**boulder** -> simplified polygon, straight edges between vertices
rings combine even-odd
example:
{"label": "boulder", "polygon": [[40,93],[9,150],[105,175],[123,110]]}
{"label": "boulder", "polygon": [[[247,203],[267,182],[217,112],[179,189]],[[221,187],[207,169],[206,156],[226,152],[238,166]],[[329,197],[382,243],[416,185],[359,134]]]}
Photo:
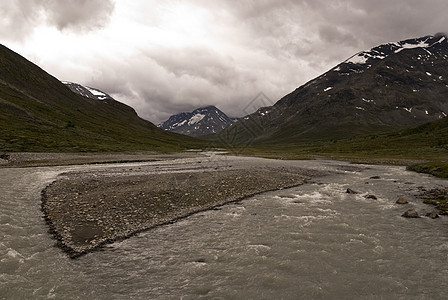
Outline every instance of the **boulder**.
{"label": "boulder", "polygon": [[399,198],[396,202],[396,204],[406,204],[409,202],[407,200],[403,198]]}
{"label": "boulder", "polygon": [[346,193],[351,194],[357,194],[359,193],[349,188],[347,188]]}
{"label": "boulder", "polygon": [[426,217],[430,217],[428,218],[434,219],[439,218],[439,216],[437,212],[435,211],[430,212],[426,213]]}
{"label": "boulder", "polygon": [[419,216],[418,212],[414,209],[410,209],[408,210],[402,214],[402,217],[409,218],[419,218]]}

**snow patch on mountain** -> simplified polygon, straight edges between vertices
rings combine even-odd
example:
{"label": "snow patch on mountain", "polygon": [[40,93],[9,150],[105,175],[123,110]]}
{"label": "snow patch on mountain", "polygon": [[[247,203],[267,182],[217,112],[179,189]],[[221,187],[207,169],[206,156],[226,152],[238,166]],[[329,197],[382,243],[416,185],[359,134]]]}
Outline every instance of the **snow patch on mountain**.
{"label": "snow patch on mountain", "polygon": [[422,41],[417,44],[412,44],[406,43],[399,46],[402,47],[394,51],[394,53],[398,53],[404,50],[408,49],[421,48],[425,48],[431,46],[427,43]]}
{"label": "snow patch on mountain", "polygon": [[102,97],[106,96],[106,94],[96,89],[85,86],[85,88],[89,90],[92,94],[96,96],[100,96]]}
{"label": "snow patch on mountain", "polygon": [[197,123],[202,120],[205,116],[205,114],[202,114],[198,113],[191,117],[189,121],[188,120],[188,125],[192,125]]}

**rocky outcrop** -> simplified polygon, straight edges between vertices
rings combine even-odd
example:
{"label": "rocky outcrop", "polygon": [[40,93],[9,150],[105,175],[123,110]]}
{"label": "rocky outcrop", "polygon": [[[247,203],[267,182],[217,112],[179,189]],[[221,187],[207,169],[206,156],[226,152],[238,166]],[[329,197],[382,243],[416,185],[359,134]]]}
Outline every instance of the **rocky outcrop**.
{"label": "rocky outcrop", "polygon": [[439,218],[439,216],[437,212],[436,211],[432,211],[432,212],[425,213],[427,214],[425,216],[430,218],[433,219]]}
{"label": "rocky outcrop", "polygon": [[347,188],[346,193],[351,194],[360,194],[358,192],[351,189],[352,188]]}
{"label": "rocky outcrop", "polygon": [[399,198],[396,202],[396,204],[406,204],[409,202],[407,200],[403,198]]}
{"label": "rocky outcrop", "polygon": [[402,214],[402,217],[409,218],[419,218],[419,216],[418,212],[414,209],[410,209],[408,210]]}

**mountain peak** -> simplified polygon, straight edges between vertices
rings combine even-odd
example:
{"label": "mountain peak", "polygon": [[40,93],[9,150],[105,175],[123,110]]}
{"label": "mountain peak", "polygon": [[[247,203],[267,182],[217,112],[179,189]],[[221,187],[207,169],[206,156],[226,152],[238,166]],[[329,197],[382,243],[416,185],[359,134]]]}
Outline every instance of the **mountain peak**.
{"label": "mountain peak", "polygon": [[164,122],[158,125],[159,128],[178,133],[193,136],[199,136],[216,133],[231,125],[234,121],[231,119],[224,113],[216,107],[212,105],[201,107],[196,109],[191,112],[183,112],[172,116]]}

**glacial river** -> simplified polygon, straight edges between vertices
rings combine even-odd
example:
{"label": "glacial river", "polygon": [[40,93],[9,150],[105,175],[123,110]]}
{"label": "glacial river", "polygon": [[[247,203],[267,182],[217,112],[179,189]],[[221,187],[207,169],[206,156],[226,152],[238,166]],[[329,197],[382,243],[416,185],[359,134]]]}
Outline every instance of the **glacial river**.
{"label": "glacial river", "polygon": [[[447,186],[447,181],[406,171],[404,167],[355,165],[331,161],[296,161],[287,163],[315,169],[337,171],[334,175],[318,178],[313,182],[295,188],[262,194],[217,210],[199,213],[176,223],[145,232],[126,240],[109,245],[103,249],[74,260],[69,258],[58,248],[54,247],[55,242],[48,232],[40,210],[40,191],[63,171],[111,167],[107,165],[10,169],[0,168],[0,299],[448,299],[448,217],[409,219],[400,216],[404,211],[412,207],[420,211],[433,209],[414,197],[421,187],[430,188]],[[411,203],[401,206],[394,203],[398,197],[406,197]],[[358,195],[346,194],[347,188],[359,191]],[[365,194],[374,194],[378,200],[364,198]]]}

